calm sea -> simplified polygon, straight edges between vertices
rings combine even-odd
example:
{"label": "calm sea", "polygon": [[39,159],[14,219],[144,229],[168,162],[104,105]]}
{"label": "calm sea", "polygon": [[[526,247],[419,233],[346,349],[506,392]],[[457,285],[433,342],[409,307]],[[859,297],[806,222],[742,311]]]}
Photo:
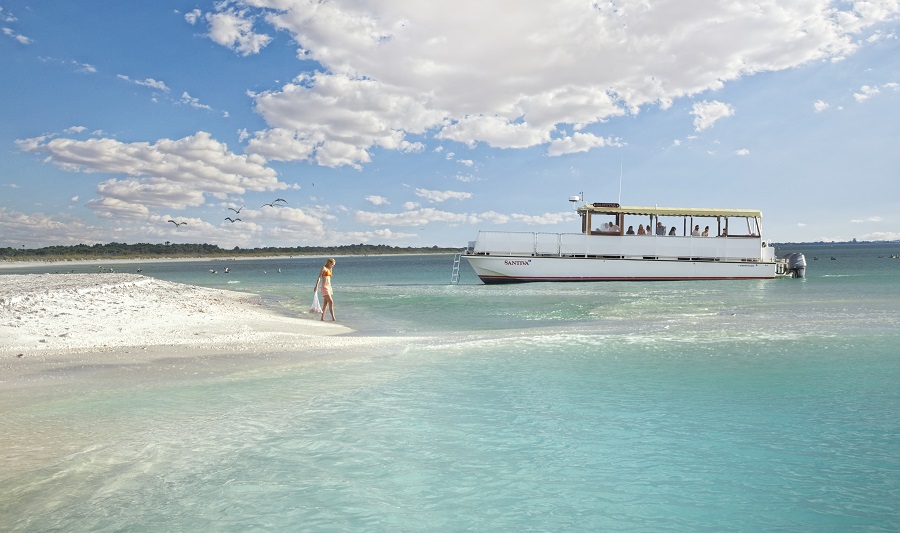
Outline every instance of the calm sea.
{"label": "calm sea", "polygon": [[[78,448],[59,461],[0,480],[0,530],[7,531],[754,531],[900,531],[900,258],[900,244],[784,246],[777,253],[804,252],[809,263],[807,278],[755,281],[482,285],[464,261],[460,285],[449,284],[453,256],[337,257],[334,281],[338,318],[360,334],[395,340],[350,354],[324,354],[305,363],[122,389],[96,390],[3,413],[2,431],[34,432],[44,446],[77,434]],[[321,258],[143,263],[143,274],[168,280],[256,293],[281,312],[306,315]],[[122,264],[116,271],[134,271],[135,264]]]}

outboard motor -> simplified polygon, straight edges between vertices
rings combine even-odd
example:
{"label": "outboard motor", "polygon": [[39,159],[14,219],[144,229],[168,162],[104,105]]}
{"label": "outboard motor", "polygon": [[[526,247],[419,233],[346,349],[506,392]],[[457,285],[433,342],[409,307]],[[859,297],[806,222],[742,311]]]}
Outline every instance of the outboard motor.
{"label": "outboard motor", "polygon": [[805,276],[806,262],[804,254],[800,253],[792,253],[785,258],[787,262],[787,271],[791,276],[793,278],[804,278]]}

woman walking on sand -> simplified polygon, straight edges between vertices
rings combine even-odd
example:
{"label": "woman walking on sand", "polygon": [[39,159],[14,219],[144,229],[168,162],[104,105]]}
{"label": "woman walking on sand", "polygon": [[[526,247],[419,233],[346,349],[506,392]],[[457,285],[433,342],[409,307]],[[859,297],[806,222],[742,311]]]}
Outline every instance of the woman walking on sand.
{"label": "woman walking on sand", "polygon": [[321,320],[324,321],[326,310],[330,309],[332,321],[335,321],[334,306],[331,281],[332,275],[332,270],[335,264],[335,260],[329,257],[319,273],[314,289],[314,294],[318,289],[319,281],[322,280],[322,288],[321,290],[324,302],[323,301]]}

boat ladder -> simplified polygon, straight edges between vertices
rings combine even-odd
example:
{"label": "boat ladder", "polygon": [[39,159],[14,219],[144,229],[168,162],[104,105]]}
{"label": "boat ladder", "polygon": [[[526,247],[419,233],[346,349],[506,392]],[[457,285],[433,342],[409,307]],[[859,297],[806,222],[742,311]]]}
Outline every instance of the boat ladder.
{"label": "boat ladder", "polygon": [[452,270],[450,284],[458,284],[459,278],[459,272],[461,260],[462,253],[456,253],[454,257],[453,267]]}

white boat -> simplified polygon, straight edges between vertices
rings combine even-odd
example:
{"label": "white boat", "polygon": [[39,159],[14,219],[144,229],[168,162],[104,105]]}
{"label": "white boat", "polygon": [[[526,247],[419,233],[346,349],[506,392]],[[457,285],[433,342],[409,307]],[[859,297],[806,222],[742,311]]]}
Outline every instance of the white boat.
{"label": "white boat", "polygon": [[[800,254],[792,254],[792,259],[777,259],[774,248],[763,238],[761,228],[762,214],[760,210],[621,206],[617,203],[593,203],[576,207],[582,223],[580,233],[551,233],[480,231],[463,254],[481,280],[487,284],[528,282],[579,281],[632,281],[770,279],[780,275],[803,278],[806,259]],[[641,231],[645,225],[653,231]]]}

